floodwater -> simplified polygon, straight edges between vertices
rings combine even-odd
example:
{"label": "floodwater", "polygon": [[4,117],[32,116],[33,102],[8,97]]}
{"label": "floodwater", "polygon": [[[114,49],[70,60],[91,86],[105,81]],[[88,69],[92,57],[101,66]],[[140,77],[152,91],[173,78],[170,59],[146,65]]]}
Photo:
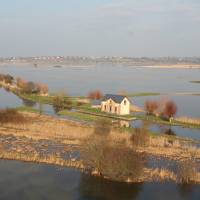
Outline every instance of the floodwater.
{"label": "floodwater", "polygon": [[64,200],[146,200],[144,199],[153,200],[200,200],[200,185],[179,185],[172,183],[152,183],[130,184],[114,182],[82,174],[82,173],[76,170],[65,168],[59,168],[54,166],[21,162],[17,161],[12,161],[0,160],[0,199],[5,200],[15,199],[16,200]]}

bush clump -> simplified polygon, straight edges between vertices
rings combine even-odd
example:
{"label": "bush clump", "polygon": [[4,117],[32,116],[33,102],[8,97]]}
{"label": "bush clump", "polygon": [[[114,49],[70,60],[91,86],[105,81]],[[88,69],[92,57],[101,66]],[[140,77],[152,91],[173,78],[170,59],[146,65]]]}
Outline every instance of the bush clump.
{"label": "bush clump", "polygon": [[26,122],[26,120],[24,116],[22,114],[18,113],[18,111],[14,109],[9,109],[9,108],[7,109],[1,109],[0,112],[0,122],[1,124],[10,123],[22,123]]}
{"label": "bush clump", "polygon": [[72,101],[63,94],[60,94],[56,95],[53,99],[53,106],[54,110],[56,113],[60,112],[60,111],[65,109],[69,110],[72,109]]}
{"label": "bush clump", "polygon": [[111,121],[107,119],[102,118],[102,119],[97,120],[95,124],[94,133],[95,134],[101,136],[108,136],[111,131],[112,125]]}

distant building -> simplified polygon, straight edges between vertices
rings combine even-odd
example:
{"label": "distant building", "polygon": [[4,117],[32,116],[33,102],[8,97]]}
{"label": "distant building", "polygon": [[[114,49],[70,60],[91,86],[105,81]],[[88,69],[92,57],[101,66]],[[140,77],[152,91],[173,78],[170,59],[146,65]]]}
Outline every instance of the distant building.
{"label": "distant building", "polygon": [[130,114],[130,106],[131,104],[129,100],[126,96],[116,95],[108,94],[104,96],[101,103],[101,111],[104,112],[120,115],[126,115]]}

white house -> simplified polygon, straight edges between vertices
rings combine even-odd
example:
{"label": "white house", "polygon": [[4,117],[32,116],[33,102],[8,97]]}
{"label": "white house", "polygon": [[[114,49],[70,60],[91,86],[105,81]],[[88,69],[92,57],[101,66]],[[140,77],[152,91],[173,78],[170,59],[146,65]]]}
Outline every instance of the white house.
{"label": "white house", "polygon": [[108,94],[104,96],[101,103],[101,111],[104,112],[120,115],[126,115],[130,114],[130,107],[131,103],[129,99],[125,96],[119,95],[117,95]]}

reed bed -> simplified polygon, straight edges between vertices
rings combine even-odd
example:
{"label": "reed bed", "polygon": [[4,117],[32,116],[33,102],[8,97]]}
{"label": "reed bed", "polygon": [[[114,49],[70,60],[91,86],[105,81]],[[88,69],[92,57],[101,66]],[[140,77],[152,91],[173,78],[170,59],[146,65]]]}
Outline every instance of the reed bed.
{"label": "reed bed", "polygon": [[191,124],[200,126],[200,118],[196,118],[186,117],[179,117],[174,119],[178,122],[179,122],[187,124]]}

